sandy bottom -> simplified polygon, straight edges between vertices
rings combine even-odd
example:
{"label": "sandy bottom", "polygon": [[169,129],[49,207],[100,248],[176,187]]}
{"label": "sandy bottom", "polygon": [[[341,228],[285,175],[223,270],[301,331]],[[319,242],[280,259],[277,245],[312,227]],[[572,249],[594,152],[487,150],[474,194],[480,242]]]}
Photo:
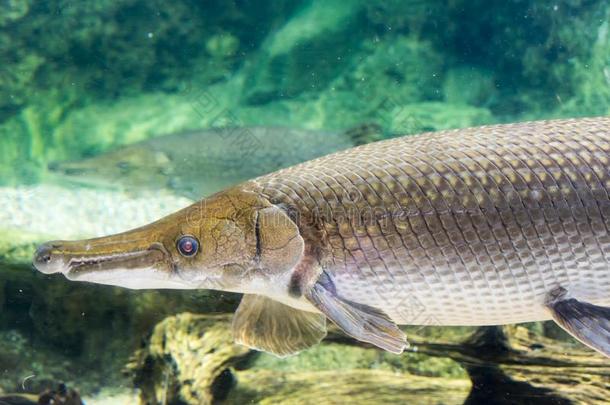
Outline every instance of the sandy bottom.
{"label": "sandy bottom", "polygon": [[0,223],[2,228],[25,231],[29,233],[45,235],[55,238],[63,239],[100,236],[123,231],[146,224],[177,210],[191,204],[189,199],[165,193],[140,193],[133,195],[121,191],[101,190],[82,188],[69,188],[52,185],[39,184],[31,186],[9,187],[0,187]]}

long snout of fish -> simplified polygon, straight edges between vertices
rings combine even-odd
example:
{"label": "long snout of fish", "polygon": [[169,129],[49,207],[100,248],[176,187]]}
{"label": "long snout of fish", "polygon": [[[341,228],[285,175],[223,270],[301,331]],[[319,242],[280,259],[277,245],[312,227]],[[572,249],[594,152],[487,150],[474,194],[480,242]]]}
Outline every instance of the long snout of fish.
{"label": "long snout of fish", "polygon": [[104,272],[113,272],[119,270],[126,272],[142,269],[156,269],[170,265],[169,254],[161,243],[142,240],[131,240],[123,234],[100,238],[76,241],[52,241],[41,244],[36,250],[33,257],[33,264],[36,269],[45,274],[61,273],[71,280],[77,280],[85,278],[94,273],[96,278],[102,277]]}

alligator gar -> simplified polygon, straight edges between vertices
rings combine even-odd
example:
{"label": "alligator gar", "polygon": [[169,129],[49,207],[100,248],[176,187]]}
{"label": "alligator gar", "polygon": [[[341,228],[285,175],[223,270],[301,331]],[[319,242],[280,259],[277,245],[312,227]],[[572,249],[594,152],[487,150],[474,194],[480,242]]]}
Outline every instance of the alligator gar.
{"label": "alligator gar", "polygon": [[380,138],[381,129],[373,124],[364,124],[345,131],[312,130],[278,127],[223,127],[166,135],[135,143],[95,156],[75,161],[51,162],[48,167],[52,179],[81,185],[128,190],[134,192],[141,190],[168,190],[190,198],[197,199],[251,178],[327,154],[351,147],[370,139]]}
{"label": "alligator gar", "polygon": [[489,126],[408,136],[355,147],[250,180],[213,195],[149,225],[117,235],[79,241],[51,241],[38,247],[33,264],[44,273],[63,273],[68,279],[137,288],[204,288],[245,293],[233,321],[235,340],[248,346],[282,356],[298,352],[319,342],[325,336],[327,318],[352,337],[398,354],[407,346],[406,337],[397,324],[492,325],[553,319],[577,339],[608,357],[610,352],[610,117],[545,121]]}

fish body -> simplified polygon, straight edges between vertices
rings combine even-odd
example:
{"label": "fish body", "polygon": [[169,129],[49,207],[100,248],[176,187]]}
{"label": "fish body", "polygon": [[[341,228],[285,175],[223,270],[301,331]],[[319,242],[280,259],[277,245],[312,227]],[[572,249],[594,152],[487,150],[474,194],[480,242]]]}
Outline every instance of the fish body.
{"label": "fish body", "polygon": [[104,154],[76,161],[54,162],[49,165],[49,171],[59,179],[83,184],[114,188],[120,187],[130,190],[146,189],[153,190],[167,189],[192,198],[200,198],[251,178],[346,148],[352,147],[363,138],[380,130],[374,125],[363,125],[344,132],[255,126],[251,127],[236,127],[214,128],[162,136],[119,148]]}
{"label": "fish body", "polygon": [[567,288],[572,294],[592,303],[610,306],[610,119],[558,121],[484,127],[427,134],[365,145],[256,179],[248,187],[277,204],[289,207],[299,213],[303,235],[312,235],[305,241],[319,254],[318,259],[334,281],[338,294],[347,299],[382,309],[397,323],[410,324],[425,320],[442,325],[487,325],[545,320],[551,317],[545,305],[549,293],[559,287]]}
{"label": "fish body", "polygon": [[325,319],[329,319],[351,336],[399,354],[407,343],[397,324],[490,325],[553,319],[579,340],[610,357],[610,117],[488,126],[410,136],[359,146],[265,175],[228,189],[146,227],[126,233],[87,241],[51,242],[40,247],[33,261],[42,272],[62,272],[72,279],[144,288],[179,280],[187,288],[209,288],[246,293],[233,321],[236,340],[249,346],[281,355],[291,354],[317,343],[325,334]]}

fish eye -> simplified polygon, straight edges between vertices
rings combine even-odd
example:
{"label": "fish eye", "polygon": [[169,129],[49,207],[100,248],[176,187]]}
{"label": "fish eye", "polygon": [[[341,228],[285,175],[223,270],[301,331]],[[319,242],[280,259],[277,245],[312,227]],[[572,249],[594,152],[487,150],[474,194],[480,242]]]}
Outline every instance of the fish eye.
{"label": "fish eye", "polygon": [[194,237],[189,235],[185,235],[180,238],[177,242],[176,246],[181,255],[186,257],[190,257],[194,256],[197,252],[199,247],[199,241]]}

